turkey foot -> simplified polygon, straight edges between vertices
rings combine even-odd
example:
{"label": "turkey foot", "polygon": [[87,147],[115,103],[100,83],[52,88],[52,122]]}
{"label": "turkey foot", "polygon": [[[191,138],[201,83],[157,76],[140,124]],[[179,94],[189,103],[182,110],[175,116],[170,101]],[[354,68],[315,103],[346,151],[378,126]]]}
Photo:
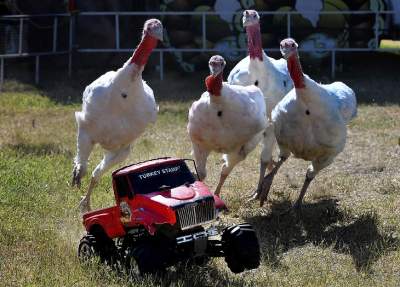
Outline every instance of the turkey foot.
{"label": "turkey foot", "polygon": [[[260,179],[259,182],[257,189],[253,192],[248,195],[247,197],[249,200],[247,201],[252,201],[258,199],[259,199],[259,194],[261,193],[262,183],[264,181]],[[263,164],[263,162],[260,167],[260,176],[264,176],[265,171],[267,168],[270,173],[278,162],[271,161],[271,162],[267,164]]]}
{"label": "turkey foot", "polygon": [[254,200],[259,199],[260,190],[259,188],[254,191],[248,194],[247,197],[249,202]]}
{"label": "turkey foot", "polygon": [[291,208],[297,211],[301,211],[302,206],[302,202],[305,194],[310,184],[313,179],[312,177],[308,177],[306,174],[305,180],[303,184],[302,189],[301,189],[299,197],[295,203]]}
{"label": "turkey foot", "polygon": [[81,186],[81,180],[82,174],[82,170],[76,166],[75,166],[73,170],[72,181],[72,186],[77,186],[79,189]]}
{"label": "turkey foot", "polygon": [[262,207],[263,206],[265,201],[267,198],[276,172],[271,172],[266,176],[264,177],[261,188],[259,192],[255,198],[260,200],[260,207]]}
{"label": "turkey foot", "polygon": [[262,182],[261,186],[262,187],[258,189],[258,192],[254,198],[255,199],[259,199],[260,201],[260,207],[262,207],[267,197],[273,181],[274,177],[281,166],[285,161],[286,161],[287,157],[281,156],[279,160],[267,176],[265,176]]}

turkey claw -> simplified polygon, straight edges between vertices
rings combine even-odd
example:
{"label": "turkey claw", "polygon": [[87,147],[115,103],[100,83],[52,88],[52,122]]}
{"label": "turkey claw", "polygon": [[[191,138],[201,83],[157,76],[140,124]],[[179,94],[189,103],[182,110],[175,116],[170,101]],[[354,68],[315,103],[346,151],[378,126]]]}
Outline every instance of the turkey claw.
{"label": "turkey claw", "polygon": [[81,187],[81,173],[80,169],[79,169],[76,167],[74,167],[73,171],[72,182],[72,186],[76,186],[75,185],[79,188]]}
{"label": "turkey claw", "polygon": [[259,189],[256,190],[247,196],[248,200],[250,201],[258,199],[259,193]]}
{"label": "turkey claw", "polygon": [[274,175],[275,174],[271,173],[264,177],[260,191],[257,196],[260,201],[260,207],[262,207],[268,196],[268,194],[270,190],[274,176]]}

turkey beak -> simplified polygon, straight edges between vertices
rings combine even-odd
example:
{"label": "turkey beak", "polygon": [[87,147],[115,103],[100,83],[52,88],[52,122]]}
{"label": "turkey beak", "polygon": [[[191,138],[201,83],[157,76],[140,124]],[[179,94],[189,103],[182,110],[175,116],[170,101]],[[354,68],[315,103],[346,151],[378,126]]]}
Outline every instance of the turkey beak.
{"label": "turkey beak", "polygon": [[162,42],[163,40],[163,28],[161,27],[156,27],[158,28],[153,31],[153,36],[157,39]]}
{"label": "turkey beak", "polygon": [[210,65],[209,66],[211,75],[215,76],[219,74],[221,71],[221,70],[220,66],[215,63],[210,63]]}
{"label": "turkey beak", "polygon": [[287,48],[282,45],[280,47],[280,51],[282,55],[286,60],[288,56],[288,52]]}
{"label": "turkey beak", "polygon": [[280,51],[283,57],[286,59],[293,53],[296,52],[297,48],[298,48],[298,44],[296,43],[290,44],[282,42],[280,46]]}
{"label": "turkey beak", "polygon": [[243,27],[246,27],[249,23],[248,24],[249,20],[249,16],[250,14],[248,10],[245,10],[243,13],[242,24],[243,22]]}
{"label": "turkey beak", "polygon": [[209,65],[211,75],[216,76],[220,74],[223,70],[226,64],[225,61],[223,62],[210,62]]}
{"label": "turkey beak", "polygon": [[255,10],[245,10],[243,13],[242,24],[243,22],[243,27],[252,26],[250,25],[258,24],[260,18],[258,14]]}
{"label": "turkey beak", "polygon": [[149,19],[151,20],[147,20],[145,24],[145,28],[144,33],[148,34],[149,35],[158,40],[163,41],[163,26],[161,22],[157,19]]}

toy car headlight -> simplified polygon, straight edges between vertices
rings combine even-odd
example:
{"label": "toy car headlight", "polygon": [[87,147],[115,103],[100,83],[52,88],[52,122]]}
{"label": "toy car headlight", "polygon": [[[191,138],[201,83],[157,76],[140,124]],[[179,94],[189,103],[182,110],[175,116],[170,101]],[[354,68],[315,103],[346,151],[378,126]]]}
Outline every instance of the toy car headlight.
{"label": "toy car headlight", "polygon": [[120,203],[120,212],[121,214],[120,219],[123,224],[131,222],[131,218],[132,214],[131,210],[127,202],[123,201],[121,202]]}

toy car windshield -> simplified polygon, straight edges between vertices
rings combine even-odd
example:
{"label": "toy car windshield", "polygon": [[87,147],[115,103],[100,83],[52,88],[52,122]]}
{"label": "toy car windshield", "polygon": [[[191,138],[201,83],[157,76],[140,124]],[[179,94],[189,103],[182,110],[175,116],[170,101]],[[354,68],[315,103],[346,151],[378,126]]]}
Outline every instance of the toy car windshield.
{"label": "toy car windshield", "polygon": [[148,168],[136,173],[132,173],[128,175],[130,181],[135,194],[145,194],[164,190],[168,190],[182,185],[194,183],[195,179],[191,172],[187,166],[184,162],[178,162],[180,163],[175,163]]}

